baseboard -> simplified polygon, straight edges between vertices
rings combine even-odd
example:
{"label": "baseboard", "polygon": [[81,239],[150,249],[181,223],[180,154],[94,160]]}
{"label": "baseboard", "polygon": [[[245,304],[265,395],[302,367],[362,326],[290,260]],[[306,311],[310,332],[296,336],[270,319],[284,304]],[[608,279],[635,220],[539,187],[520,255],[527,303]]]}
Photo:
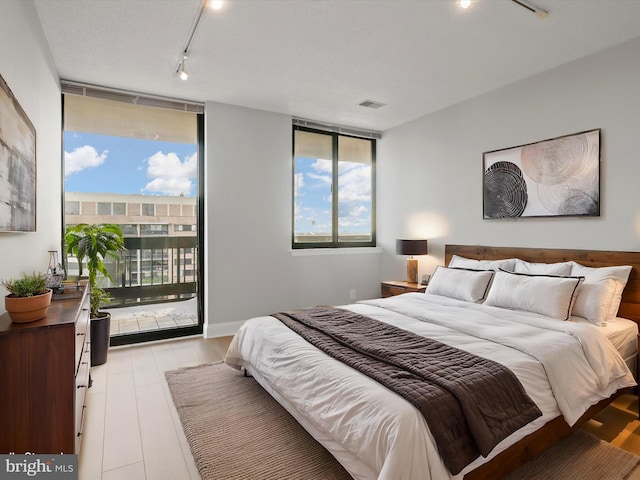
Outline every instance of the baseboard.
{"label": "baseboard", "polygon": [[205,324],[204,329],[204,338],[214,338],[218,337],[231,336],[235,334],[244,322],[245,321],[235,321],[237,322],[232,322],[209,324]]}

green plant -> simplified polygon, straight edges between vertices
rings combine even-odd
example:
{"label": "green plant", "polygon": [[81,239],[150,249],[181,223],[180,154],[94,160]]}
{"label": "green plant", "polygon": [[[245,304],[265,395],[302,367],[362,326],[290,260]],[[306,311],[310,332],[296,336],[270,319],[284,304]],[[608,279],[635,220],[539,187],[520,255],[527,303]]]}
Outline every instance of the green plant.
{"label": "green plant", "polygon": [[89,279],[90,295],[90,308],[92,317],[97,318],[99,309],[109,301],[110,297],[105,291],[97,286],[97,274],[101,273],[106,277],[113,280],[104,263],[104,259],[108,256],[118,258],[118,252],[124,249],[123,235],[120,227],[114,224],[80,224],[67,227],[65,234],[65,241],[66,253],[75,255],[78,260],[80,277],[83,272],[83,262],[86,258]]}
{"label": "green plant", "polygon": [[46,284],[46,280],[44,274],[35,272],[31,274],[23,273],[21,277],[17,279],[13,279],[13,278],[2,281],[2,285],[10,292],[10,294],[16,297],[28,297],[41,294],[46,293],[47,289]]}

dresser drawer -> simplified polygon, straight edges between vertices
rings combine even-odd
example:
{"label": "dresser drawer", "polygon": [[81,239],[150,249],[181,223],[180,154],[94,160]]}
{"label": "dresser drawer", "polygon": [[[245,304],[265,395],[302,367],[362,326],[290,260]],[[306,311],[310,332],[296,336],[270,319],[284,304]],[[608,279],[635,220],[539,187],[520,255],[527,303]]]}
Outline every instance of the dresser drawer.
{"label": "dresser drawer", "polygon": [[75,420],[76,444],[76,452],[79,452],[79,443],[81,440],[81,435],[84,417],[87,390],[89,386],[90,362],[90,343],[86,342],[84,345],[80,361],[80,365],[75,380]]}
{"label": "dresser drawer", "polygon": [[415,292],[424,293],[427,287],[426,285],[417,284],[404,281],[387,281],[381,283],[381,297],[389,297],[406,293],[411,293]]}
{"label": "dresser drawer", "polygon": [[75,326],[75,357],[76,373],[80,366],[80,360],[82,353],[85,349],[84,345],[89,342],[89,336],[90,332],[89,323],[90,311],[89,313],[90,305],[90,300],[88,295],[85,296],[78,312],[78,317]]}
{"label": "dresser drawer", "polygon": [[90,335],[87,290],[83,288],[82,297],[70,296],[53,299],[45,318],[17,327],[6,314],[0,315],[0,364],[11,366],[2,370],[0,390],[0,452],[64,453],[68,454],[79,453],[78,432],[82,425],[84,403],[89,375],[90,360],[88,339]]}
{"label": "dresser drawer", "polygon": [[381,289],[382,297],[388,297],[402,294],[406,292],[405,288],[386,285],[382,285]]}

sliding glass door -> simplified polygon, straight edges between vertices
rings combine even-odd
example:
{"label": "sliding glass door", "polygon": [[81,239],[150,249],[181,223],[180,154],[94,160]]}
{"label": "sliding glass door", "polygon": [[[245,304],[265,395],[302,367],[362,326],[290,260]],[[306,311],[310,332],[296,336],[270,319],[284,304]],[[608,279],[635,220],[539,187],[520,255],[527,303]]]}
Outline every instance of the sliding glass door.
{"label": "sliding glass door", "polygon": [[[202,226],[203,114],[201,105],[86,87],[63,83],[64,127],[64,229],[82,223],[119,225],[124,235],[126,250],[116,259],[107,258],[105,262],[111,278],[102,275],[98,284],[109,293],[111,300],[105,308],[111,313],[111,344],[116,345],[193,334],[202,332],[202,312],[200,295],[202,291]],[[67,275],[72,279],[79,273],[78,258],[67,257]]]}

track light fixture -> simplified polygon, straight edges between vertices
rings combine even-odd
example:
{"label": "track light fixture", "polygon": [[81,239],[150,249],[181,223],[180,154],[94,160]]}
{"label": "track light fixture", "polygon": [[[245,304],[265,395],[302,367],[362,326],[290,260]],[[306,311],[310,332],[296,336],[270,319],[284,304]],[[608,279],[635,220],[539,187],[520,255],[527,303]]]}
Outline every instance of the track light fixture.
{"label": "track light fixture", "polygon": [[534,13],[540,18],[545,18],[548,16],[549,12],[541,8],[527,0],[511,0],[512,2],[517,4]]}
{"label": "track light fixture", "polygon": [[[528,0],[510,0],[514,3],[526,9],[531,12],[536,14],[540,18],[545,18],[549,15],[548,11],[536,5]],[[467,9],[471,4],[473,0],[457,0],[457,4],[463,9]]]}
{"label": "track light fixture", "polygon": [[196,31],[202,18],[204,12],[208,4],[211,3],[211,8],[217,10],[222,7],[222,0],[201,0],[200,6],[192,24],[187,41],[183,50],[176,72],[181,80],[187,80],[189,75],[185,67],[185,63]]}
{"label": "track light fixture", "polygon": [[188,78],[188,73],[186,69],[185,63],[187,58],[187,53],[186,50],[183,54],[182,59],[179,64],[178,67],[177,71],[178,75],[181,80],[186,81]]}

